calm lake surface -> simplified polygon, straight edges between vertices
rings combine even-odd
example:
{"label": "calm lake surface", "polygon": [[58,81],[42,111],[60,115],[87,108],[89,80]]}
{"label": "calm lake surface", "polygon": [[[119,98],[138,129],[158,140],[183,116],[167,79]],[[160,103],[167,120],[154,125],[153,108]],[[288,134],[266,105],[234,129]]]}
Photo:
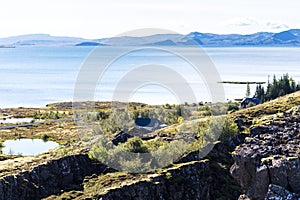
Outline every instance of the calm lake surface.
{"label": "calm lake surface", "polygon": [[16,140],[7,140],[3,143],[4,147],[1,150],[3,154],[10,155],[16,155],[31,156],[40,154],[48,151],[59,146],[59,144],[55,142],[51,141],[44,141],[41,139],[18,139]]}
{"label": "calm lake surface", "polygon": [[32,122],[33,118],[11,118],[7,119],[4,119],[6,120],[0,119],[0,124],[11,124],[24,123],[28,123]]}
{"label": "calm lake surface", "polygon": [[[94,49],[93,47],[20,47],[16,48],[0,48],[0,70],[1,74],[0,89],[0,108],[13,107],[39,107],[44,106],[48,103],[62,101],[69,101],[73,100],[74,88],[78,74],[86,60]],[[206,48],[204,49],[212,61],[220,75],[220,81],[267,81],[269,74],[271,81],[274,74],[279,77],[284,73],[289,73],[296,81],[300,81],[300,48],[256,48],[244,47],[242,48]],[[177,57],[166,53],[157,49],[148,49],[134,52],[119,58],[113,62],[99,79],[99,83],[96,87],[94,98],[93,100],[111,100],[114,89],[119,81],[129,72],[138,66],[150,64],[160,64],[174,70],[184,77],[192,88],[198,101],[210,101],[210,93],[214,93],[207,88],[205,82],[197,76],[190,65],[184,62]],[[130,101],[138,101],[155,104],[172,103],[177,103],[177,100],[173,93],[157,84],[142,86],[132,93]],[[244,97],[246,90],[246,85],[230,85],[224,84],[225,99],[232,99]],[[109,55],[114,55],[117,47],[97,47],[100,54],[96,64],[101,65],[101,59]],[[200,56],[193,47],[172,47],[189,52],[191,56]],[[253,95],[255,88],[255,84],[250,88]]]}

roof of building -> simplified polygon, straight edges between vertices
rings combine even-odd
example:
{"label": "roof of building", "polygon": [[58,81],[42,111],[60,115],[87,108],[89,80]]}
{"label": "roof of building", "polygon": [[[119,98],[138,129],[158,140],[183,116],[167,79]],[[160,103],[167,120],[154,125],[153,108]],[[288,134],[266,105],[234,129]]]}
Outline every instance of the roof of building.
{"label": "roof of building", "polygon": [[162,122],[156,118],[138,118],[135,120],[135,124],[138,126],[145,127],[154,127],[157,122],[159,126],[161,123],[162,125]]}

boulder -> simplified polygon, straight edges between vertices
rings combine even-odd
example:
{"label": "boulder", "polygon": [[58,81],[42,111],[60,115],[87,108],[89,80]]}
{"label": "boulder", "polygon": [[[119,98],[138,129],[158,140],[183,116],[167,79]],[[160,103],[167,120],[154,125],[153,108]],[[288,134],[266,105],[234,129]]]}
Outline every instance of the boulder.
{"label": "boulder", "polygon": [[123,143],[127,142],[128,139],[132,137],[133,137],[133,136],[129,134],[124,132],[125,131],[122,131],[113,137],[115,138],[112,140],[112,142],[114,145],[118,145],[119,143]]}

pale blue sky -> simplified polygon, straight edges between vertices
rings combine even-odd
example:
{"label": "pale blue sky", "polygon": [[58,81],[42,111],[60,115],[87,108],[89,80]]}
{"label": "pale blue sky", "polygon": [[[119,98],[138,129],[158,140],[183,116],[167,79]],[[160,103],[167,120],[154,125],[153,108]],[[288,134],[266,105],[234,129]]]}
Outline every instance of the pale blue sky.
{"label": "pale blue sky", "polygon": [[291,28],[300,28],[300,13],[299,15],[300,4],[299,0],[203,0],[189,0],[185,1],[179,0],[107,0],[5,0],[0,2],[0,37],[37,33],[46,33],[59,36],[72,36],[90,38],[98,38],[114,36],[123,32],[141,28],[159,28],[172,30],[184,34],[194,31],[218,33],[251,33],[261,31],[270,31],[277,32]]}

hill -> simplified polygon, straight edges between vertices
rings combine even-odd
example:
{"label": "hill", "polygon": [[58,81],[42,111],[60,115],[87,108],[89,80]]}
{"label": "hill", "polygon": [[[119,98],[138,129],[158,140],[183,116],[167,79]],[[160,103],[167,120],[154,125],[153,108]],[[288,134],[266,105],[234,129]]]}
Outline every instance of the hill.
{"label": "hill", "polygon": [[44,46],[73,45],[83,42],[89,41],[89,40],[81,38],[68,37],[56,36],[52,36],[48,34],[30,34],[26,35],[15,36],[4,38],[0,38],[0,45],[19,46],[30,46],[34,45],[39,46]]}
{"label": "hill", "polygon": [[236,34],[217,34],[196,32],[192,32],[186,35],[176,34],[161,34],[139,37],[133,37],[127,36],[96,39],[93,40],[89,39],[69,37],[59,37],[46,34],[36,34],[17,36],[5,38],[0,38],[0,46],[28,46],[32,45],[49,46],[62,46],[66,45],[70,46],[95,46],[97,43],[110,46],[176,46],[187,46],[196,45],[216,47],[248,46],[258,47],[263,46],[268,46],[272,47],[277,46],[287,46],[296,47],[300,46],[300,29],[292,29],[278,33],[266,32],[260,32],[246,35]]}

